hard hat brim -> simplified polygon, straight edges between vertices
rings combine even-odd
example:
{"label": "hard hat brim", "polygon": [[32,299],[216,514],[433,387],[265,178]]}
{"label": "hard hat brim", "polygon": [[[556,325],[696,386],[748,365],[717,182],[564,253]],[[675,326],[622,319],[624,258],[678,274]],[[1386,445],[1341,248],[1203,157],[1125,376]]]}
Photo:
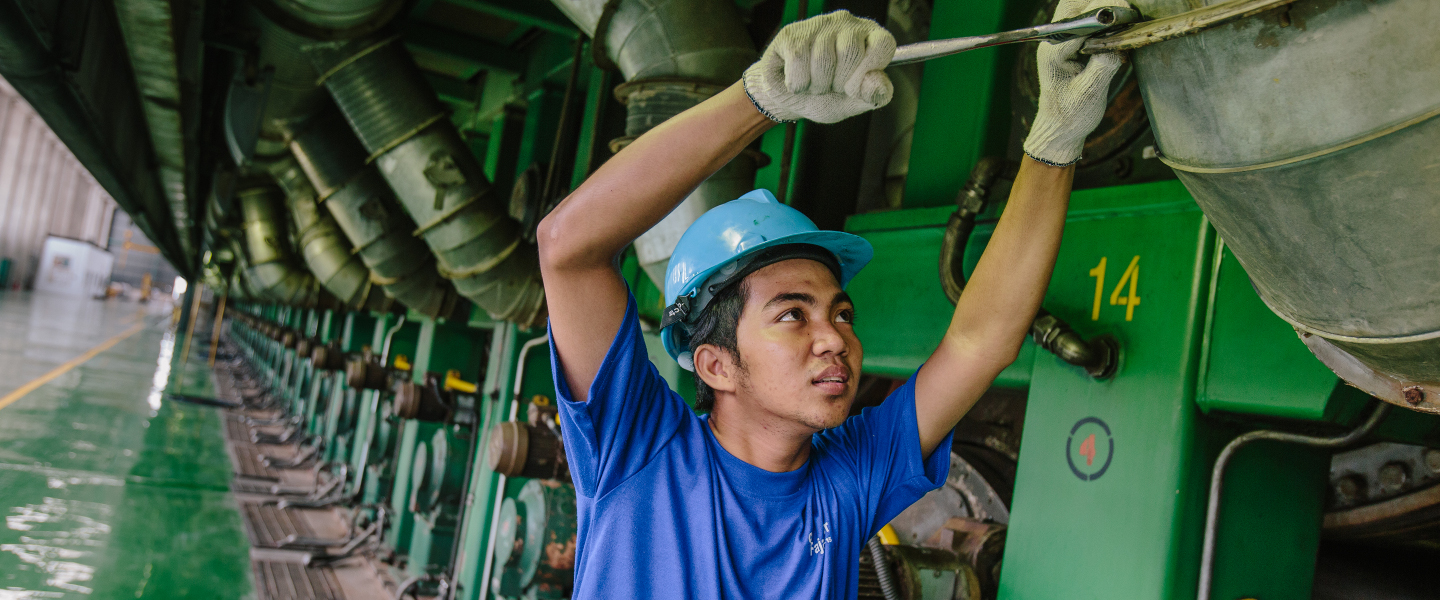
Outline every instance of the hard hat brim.
{"label": "hard hat brim", "polygon": [[[873,259],[874,251],[870,243],[865,239],[850,233],[826,230],[795,233],[767,240],[747,248],[730,259],[709,268],[693,277],[680,294],[691,294],[698,286],[702,285],[715,273],[727,265],[740,261],[756,253],[772,247],[790,244],[809,244],[825,249],[835,256],[840,266],[839,286],[843,289],[855,275]],[[680,354],[688,352],[688,339],[684,339],[683,322],[665,327],[660,333],[662,343],[668,354],[688,370],[693,370],[693,361],[680,360]],[[667,297],[666,302],[675,300]]]}

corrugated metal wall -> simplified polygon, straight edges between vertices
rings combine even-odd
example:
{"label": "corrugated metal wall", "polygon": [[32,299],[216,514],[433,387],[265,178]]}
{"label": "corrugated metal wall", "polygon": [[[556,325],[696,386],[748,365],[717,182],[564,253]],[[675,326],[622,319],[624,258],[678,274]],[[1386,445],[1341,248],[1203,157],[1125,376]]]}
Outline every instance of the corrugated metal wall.
{"label": "corrugated metal wall", "polygon": [[144,274],[151,274],[152,284],[157,291],[168,293],[177,274],[175,270],[127,214],[122,211],[116,211],[109,235],[109,251],[116,257],[112,267],[111,281],[122,282],[136,288],[141,285]]}
{"label": "corrugated metal wall", "polygon": [[116,211],[116,203],[84,168],[51,131],[42,119],[8,83],[0,79],[0,257],[11,260],[7,288],[31,287],[45,238],[53,235],[88,241],[102,247],[108,247],[111,222]]}

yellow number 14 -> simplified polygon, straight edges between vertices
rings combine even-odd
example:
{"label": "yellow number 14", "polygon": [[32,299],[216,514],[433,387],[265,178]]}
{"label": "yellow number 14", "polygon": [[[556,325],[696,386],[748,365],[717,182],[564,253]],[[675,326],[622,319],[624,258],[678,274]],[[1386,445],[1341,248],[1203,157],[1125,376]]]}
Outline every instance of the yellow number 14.
{"label": "yellow number 14", "polygon": [[[1132,259],[1110,295],[1109,304],[1126,306],[1126,321],[1132,321],[1135,307],[1142,302],[1137,292],[1139,270],[1138,263],[1140,258],[1137,254]],[[1094,298],[1092,310],[1092,320],[1099,320],[1100,311],[1106,275],[1107,257],[1102,257],[1097,266],[1089,271],[1089,275],[1096,279]],[[1128,283],[1128,293],[1125,297],[1120,295],[1125,291]]]}

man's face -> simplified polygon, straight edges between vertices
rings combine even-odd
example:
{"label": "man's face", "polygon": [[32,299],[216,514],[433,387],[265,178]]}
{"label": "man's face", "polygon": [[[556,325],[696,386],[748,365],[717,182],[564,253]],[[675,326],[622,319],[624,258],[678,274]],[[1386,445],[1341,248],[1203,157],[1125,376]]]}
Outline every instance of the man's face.
{"label": "man's face", "polygon": [[854,306],[827,267],[811,259],[791,259],[769,265],[747,276],[749,295],[737,326],[737,344],[742,364],[738,392],[760,409],[786,420],[817,430],[839,426],[847,416],[856,393],[863,351],[853,329]]}

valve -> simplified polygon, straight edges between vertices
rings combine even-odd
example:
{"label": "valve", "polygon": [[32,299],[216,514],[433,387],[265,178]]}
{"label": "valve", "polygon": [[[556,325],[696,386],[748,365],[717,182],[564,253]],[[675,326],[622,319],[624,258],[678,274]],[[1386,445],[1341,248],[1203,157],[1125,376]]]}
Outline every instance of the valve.
{"label": "valve", "polygon": [[473,394],[477,392],[478,384],[462,380],[459,371],[453,369],[446,372],[442,387],[445,391],[453,391],[468,394]]}

